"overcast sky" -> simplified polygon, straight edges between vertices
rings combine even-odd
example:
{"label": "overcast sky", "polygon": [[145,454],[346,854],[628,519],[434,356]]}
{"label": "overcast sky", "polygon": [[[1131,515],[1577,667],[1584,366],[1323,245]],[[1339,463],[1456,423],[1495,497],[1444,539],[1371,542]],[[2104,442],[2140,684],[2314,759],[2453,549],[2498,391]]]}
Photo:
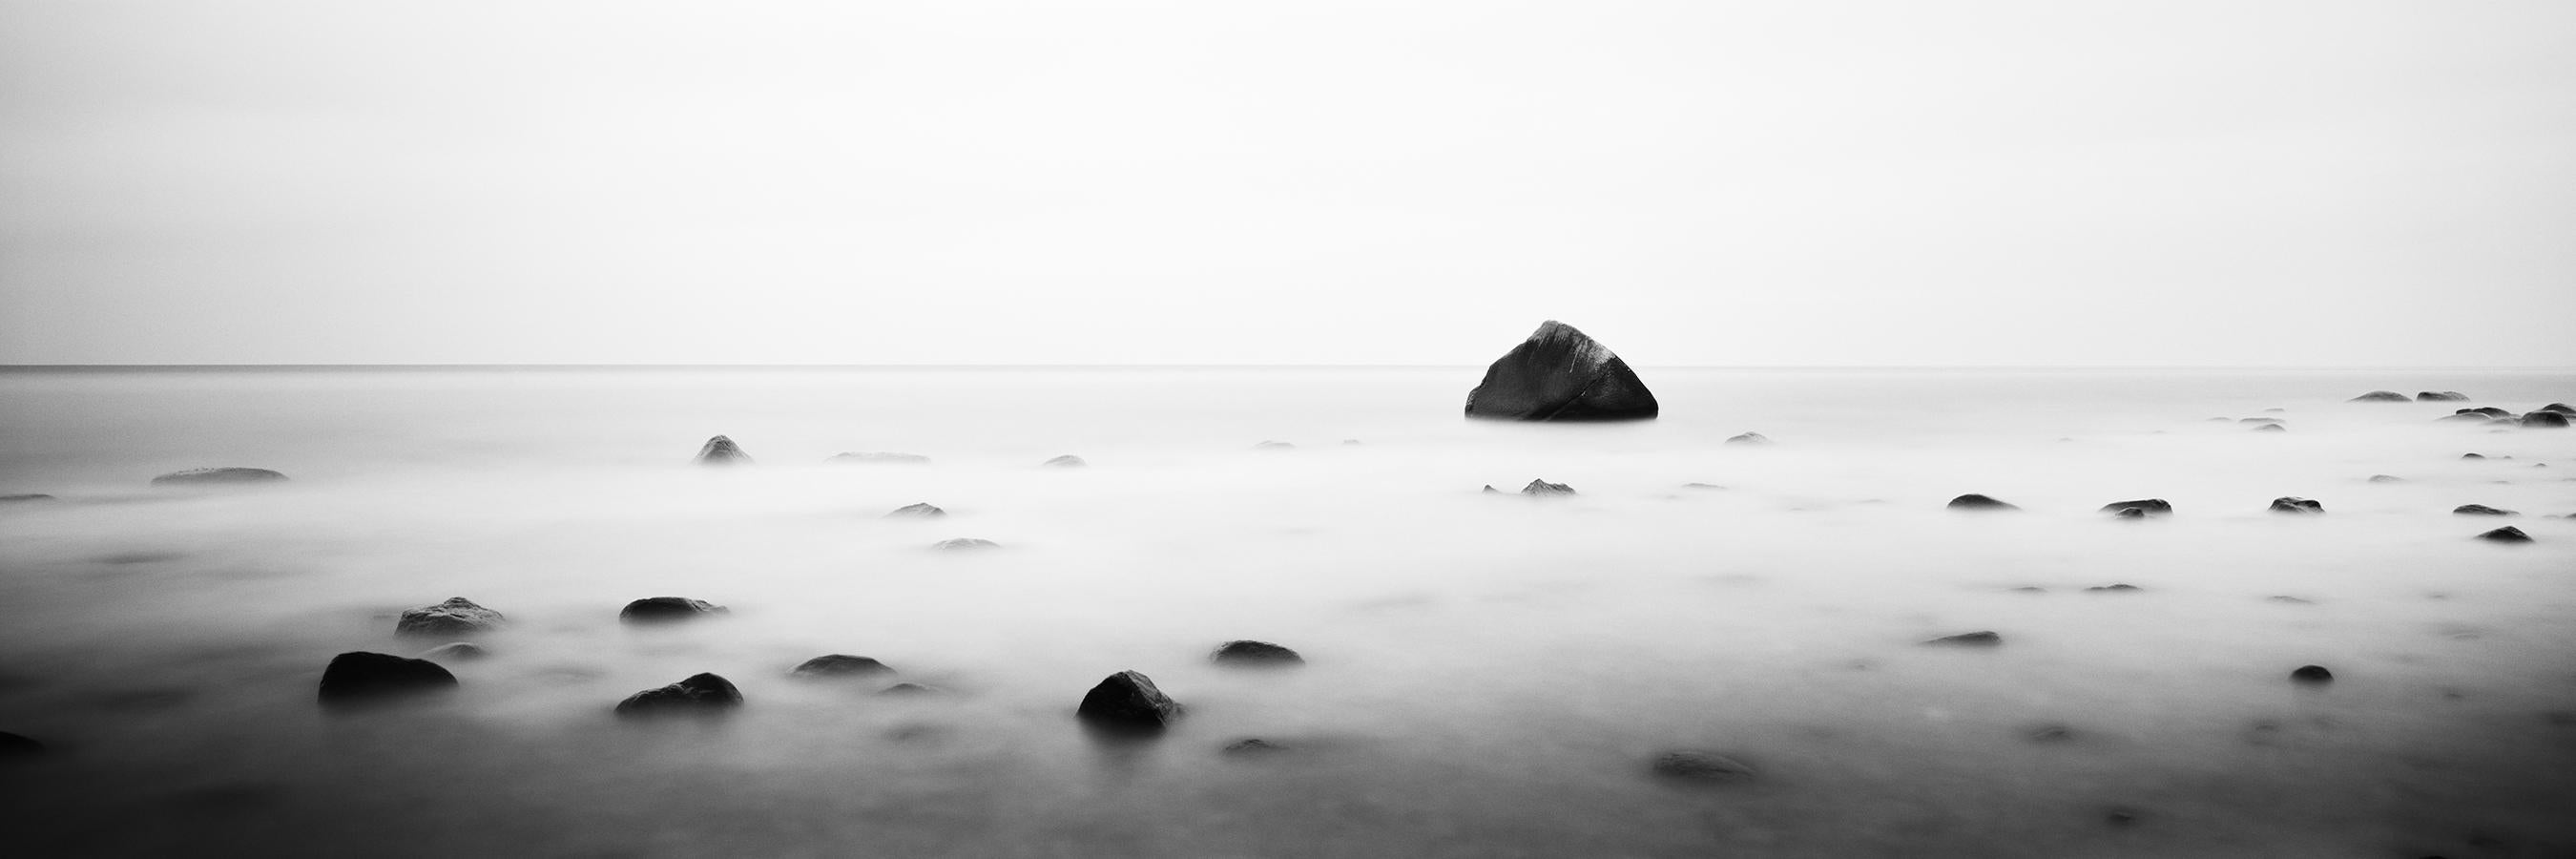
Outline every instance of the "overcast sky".
{"label": "overcast sky", "polygon": [[0,363],[1484,363],[1550,317],[1584,328],[1638,365],[2576,365],[2576,3],[2566,2],[1578,2],[475,2],[0,0]]}

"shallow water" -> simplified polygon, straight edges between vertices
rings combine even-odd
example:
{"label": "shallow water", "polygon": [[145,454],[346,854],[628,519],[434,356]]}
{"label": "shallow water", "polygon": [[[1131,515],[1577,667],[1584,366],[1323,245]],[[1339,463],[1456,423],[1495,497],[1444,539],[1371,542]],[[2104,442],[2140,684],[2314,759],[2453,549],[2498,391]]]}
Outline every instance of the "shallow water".
{"label": "shallow water", "polygon": [[[2433,423],[2456,407],[2576,401],[2576,373],[1642,371],[1667,415],[1652,424],[1567,427],[1468,422],[1457,413],[1476,368],[1340,369],[389,370],[0,373],[0,492],[60,496],[0,506],[0,725],[48,743],[41,758],[0,762],[0,820],[30,855],[1604,856],[2571,855],[2576,846],[2576,519],[2576,455],[2576,433]],[[388,710],[327,715],[312,700],[323,664],[343,650],[415,654],[439,642],[395,638],[392,613],[460,594],[511,616],[451,697]],[[1089,686],[1123,668],[1145,672],[1190,709],[1174,730],[1146,742],[1092,736],[1070,714]],[[749,703],[730,719],[632,724],[608,714],[623,696],[705,670],[733,679]],[[949,694],[914,700],[788,681],[788,667],[833,651],[871,656]],[[1658,753],[1716,749],[1761,771],[1740,785],[1676,785],[1647,773]],[[656,594],[707,598],[733,614],[671,630],[620,627],[619,606]],[[216,464],[276,468],[292,482],[217,492],[151,488],[153,474]],[[1304,669],[1246,674],[1208,666],[1206,652],[1234,637],[1278,641],[1307,655]],[[688,458],[717,432],[741,442],[756,467],[695,469]],[[2343,403],[2376,388],[2468,391],[2473,403]],[[2098,506],[2148,496],[2175,503],[2168,519],[2114,522]],[[1989,628],[2006,639],[1990,651],[1922,647],[1925,638]],[[2018,514],[1954,514],[1942,504],[1971,491],[2021,504]],[[826,464],[839,451],[918,452],[929,465]],[[1496,497],[1536,478],[1574,485],[1574,498]],[[2514,548],[2469,539],[2508,521],[2539,541]],[[2321,518],[2265,513],[2283,494],[2322,500]],[[2295,687],[2287,673],[2312,662],[2335,671],[2330,687]],[[922,500],[951,512],[930,522],[880,518]],[[1245,736],[1289,747],[1258,757],[1219,752]],[[2451,515],[2467,502],[2523,511],[2507,521]],[[950,536],[998,541],[987,553],[928,550]],[[2245,417],[2281,417],[2288,433],[2253,432]],[[1039,467],[1070,452],[1090,468]]]}

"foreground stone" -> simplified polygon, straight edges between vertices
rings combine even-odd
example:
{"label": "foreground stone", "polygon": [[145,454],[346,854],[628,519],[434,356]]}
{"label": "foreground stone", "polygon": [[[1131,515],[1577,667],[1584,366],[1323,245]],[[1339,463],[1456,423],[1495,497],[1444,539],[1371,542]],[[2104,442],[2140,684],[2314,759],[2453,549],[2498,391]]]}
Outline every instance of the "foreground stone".
{"label": "foreground stone", "polygon": [[2478,539],[2492,542],[2517,544],[2534,542],[2533,538],[2515,526],[2506,526],[2476,535]]}
{"label": "foreground stone", "polygon": [[843,452],[829,458],[827,462],[854,464],[927,464],[931,461],[929,457],[916,454],[893,452]]}
{"label": "foreground stone", "polygon": [[837,679],[882,677],[897,674],[894,669],[873,658],[842,654],[829,654],[804,661],[791,670],[791,676],[802,679]]}
{"label": "foreground stone", "polygon": [[2327,683],[2333,681],[2333,676],[2329,670],[2322,666],[2314,665],[2306,665],[2294,670],[2291,674],[2291,678],[2296,682],[2308,684],[2318,684]]}
{"label": "foreground stone", "polygon": [[209,485],[246,484],[285,481],[289,478],[279,472],[267,469],[239,467],[214,467],[192,469],[160,475],[151,480],[151,484],[156,486],[179,485]]}
{"label": "foreground stone", "polygon": [[2524,428],[2567,428],[2571,425],[2569,415],[2552,411],[2535,411],[2522,416],[2519,423]]}
{"label": "foreground stone", "polygon": [[710,466],[733,465],[745,465],[752,464],[753,460],[734,442],[728,436],[718,435],[709,439],[702,447],[695,459],[696,464]]}
{"label": "foreground stone", "polygon": [[2403,394],[2395,391],[2377,390],[2353,398],[2347,402],[2412,402],[2410,398]]}
{"label": "foreground stone", "polygon": [[2271,432],[2280,433],[2287,432],[2286,426],[2281,424],[2274,423],[2272,424],[2264,424],[2253,427],[2251,431],[2262,432]]}
{"label": "foreground stone", "polygon": [[2522,515],[2515,511],[2500,509],[2481,504],[2467,504],[2455,508],[2452,512],[2457,515],[2512,516]]}
{"label": "foreground stone", "polygon": [[2403,482],[2403,479],[2396,476],[2383,474],[2375,474],[2368,478],[2368,482],[2373,483],[2386,483]]}
{"label": "foreground stone", "polygon": [[908,505],[898,508],[886,514],[883,518],[933,518],[945,516],[947,512],[943,509],[925,502]]}
{"label": "foreground stone", "polygon": [[1547,482],[1542,479],[1535,479],[1521,490],[1519,494],[1537,496],[1564,495],[1573,495],[1577,493],[1568,484]]}
{"label": "foreground stone", "polygon": [[492,631],[500,627],[506,620],[501,613],[474,603],[464,597],[452,597],[442,603],[409,609],[400,613],[396,634],[438,637],[457,637]]}
{"label": "foreground stone", "polygon": [[1985,495],[1972,493],[1959,496],[1948,502],[1946,509],[1976,511],[2016,511],[2022,509],[2017,506]]}
{"label": "foreground stone", "polygon": [[745,701],[737,688],[726,679],[711,673],[700,673],[673,684],[636,693],[621,701],[615,708],[616,714],[623,717],[643,717],[669,714],[710,713],[726,712],[741,705]]}
{"label": "foreground stone", "polygon": [[1751,780],[1758,772],[1748,764],[1713,752],[1698,750],[1678,750],[1659,755],[1651,766],[1652,773],[1661,777],[1707,783],[1732,783]]}
{"label": "foreground stone", "polygon": [[2100,512],[2117,514],[2126,509],[2136,509],[2147,515],[2170,515],[2173,511],[2171,504],[2163,499],[2144,499],[2140,500],[2113,502],[2102,507]]}
{"label": "foreground stone", "polygon": [[1131,669],[1107,677],[1088,692],[1076,711],[1078,718],[1097,727],[1127,731],[1160,731],[1181,715],[1183,707],[1160,690],[1147,676]]}
{"label": "foreground stone", "polygon": [[1236,640],[1224,643],[1211,654],[1211,661],[1220,665],[1247,667],[1276,667],[1304,664],[1301,655],[1289,648],[1271,643],[1251,640]]}
{"label": "foreground stone", "polygon": [[2270,512],[2292,514],[2320,514],[2325,512],[2320,502],[2298,497],[2281,497],[2273,500],[2268,508]]}
{"label": "foreground stone", "polygon": [[334,657],[325,669],[319,685],[318,696],[320,703],[335,706],[370,703],[453,689],[458,686],[456,678],[443,667],[428,661],[370,652],[346,652]]}
{"label": "foreground stone", "polygon": [[1946,636],[1925,641],[1924,645],[1946,646],[1988,647],[1999,646],[2002,642],[2001,635],[1992,631],[1977,631]]}
{"label": "foreground stone", "polygon": [[657,624],[688,620],[710,615],[730,613],[726,607],[695,599],[671,596],[662,596],[635,600],[626,605],[619,614],[619,621],[630,624]]}
{"label": "foreground stone", "polygon": [[1464,413],[1471,417],[1532,421],[1599,421],[1653,419],[1659,414],[1659,403],[1625,362],[1603,345],[1570,326],[1549,319],[1524,341],[1490,365],[1481,383],[1468,394]]}

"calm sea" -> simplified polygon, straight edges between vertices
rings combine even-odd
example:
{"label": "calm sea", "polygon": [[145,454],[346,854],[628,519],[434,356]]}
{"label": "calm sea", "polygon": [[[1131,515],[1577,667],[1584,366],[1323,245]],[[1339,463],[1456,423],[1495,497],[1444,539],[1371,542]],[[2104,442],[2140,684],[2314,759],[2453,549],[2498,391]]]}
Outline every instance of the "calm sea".
{"label": "calm sea", "polygon": [[[2434,422],[2458,406],[2576,402],[2576,371],[1642,371],[1666,417],[1636,425],[1544,426],[1462,420],[1479,369],[715,369],[0,371],[0,491],[58,497],[0,505],[0,728],[45,742],[43,756],[0,761],[0,823],[14,855],[533,856],[2563,856],[2576,843],[2576,519],[2576,454],[2576,433]],[[509,615],[451,697],[390,710],[334,716],[313,701],[322,667],[343,650],[415,654],[436,643],[395,638],[394,613],[456,595]],[[1145,672],[1189,709],[1174,730],[1145,742],[1095,738],[1071,713],[1093,683],[1125,668]],[[748,702],[730,719],[631,724],[609,714],[621,697],[704,671],[731,678]],[[827,652],[872,656],[945,694],[905,698],[788,680],[789,667]],[[624,602],[664,594],[728,605],[730,616],[667,630],[621,627]],[[1738,784],[1674,784],[1648,768],[1673,749],[1718,751],[1759,771]],[[206,465],[276,468],[291,482],[225,491],[154,489],[153,475]],[[1238,637],[1296,648],[1304,669],[1248,674],[1211,667],[1208,651]],[[731,436],[758,464],[698,469],[690,457],[710,435]],[[2370,389],[2465,391],[2467,403],[2345,403]],[[2129,523],[2096,512],[2108,501],[2169,499],[2173,517]],[[2021,505],[2017,515],[1952,514],[1944,502],[1974,491]],[[918,453],[928,464],[827,463],[836,452]],[[1997,648],[1926,648],[1926,638],[1995,630]],[[1573,485],[1573,498],[1504,497],[1536,478]],[[2325,516],[2268,514],[2276,496],[2316,498]],[[2471,539],[2505,523],[2538,539],[2518,548]],[[949,511],[933,521],[883,518],[916,501]],[[983,553],[929,549],[954,536],[999,542]],[[2522,512],[2501,521],[2451,513],[2470,502]],[[2332,685],[2291,684],[2303,664],[2329,666]],[[1221,751],[1254,736],[1286,748],[1254,756]]]}

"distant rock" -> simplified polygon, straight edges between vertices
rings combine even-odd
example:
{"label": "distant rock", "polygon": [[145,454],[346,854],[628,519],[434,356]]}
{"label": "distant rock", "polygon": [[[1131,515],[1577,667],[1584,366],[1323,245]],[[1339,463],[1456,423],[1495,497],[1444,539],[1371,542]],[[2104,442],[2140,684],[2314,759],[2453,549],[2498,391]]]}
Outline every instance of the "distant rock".
{"label": "distant rock", "polygon": [[2275,513],[2300,514],[2320,514],[2325,512],[2320,502],[2298,497],[2281,497],[2273,500],[2268,509]]}
{"label": "distant rock", "polygon": [[2438,422],[2483,425],[2490,423],[2501,418],[2493,417],[2476,410],[2463,410],[2435,419]]}
{"label": "distant rock", "polygon": [[1471,417],[1535,421],[1591,421],[1651,419],[1659,414],[1659,403],[1625,362],[1603,345],[1570,326],[1549,319],[1523,342],[1491,364],[1481,383],[1469,393],[1464,412]]}
{"label": "distant rock", "polygon": [[2481,504],[2467,504],[2455,508],[2452,512],[2458,515],[2505,516],[2515,516],[2522,515],[2515,511],[2500,509]]}
{"label": "distant rock", "polygon": [[2490,406],[2488,407],[2466,408],[2456,410],[2454,414],[2468,414],[2479,415],[2492,418],[2508,418],[2515,417],[2515,413],[2502,408]]}
{"label": "distant rock", "polygon": [[1760,445],[1768,445],[1774,443],[1771,439],[1757,432],[1748,432],[1727,438],[1724,443],[1731,444]]}
{"label": "distant rock", "polygon": [[691,598],[663,596],[635,600],[626,605],[619,614],[619,621],[630,624],[657,624],[689,620],[711,615],[730,613],[726,607]]}
{"label": "distant rock", "polygon": [[1223,754],[1238,756],[1257,755],[1286,751],[1289,747],[1257,738],[1248,738],[1228,744],[1220,749]]}
{"label": "distant rock", "polygon": [[288,479],[284,474],[269,469],[238,467],[215,467],[191,469],[161,475],[150,480],[153,486],[175,486],[249,484],[284,481]]}
{"label": "distant rock", "polygon": [[2000,634],[1992,631],[1976,631],[1935,638],[1922,643],[1926,645],[1943,646],[1991,647],[2002,644]]}
{"label": "distant rock", "polygon": [[710,466],[752,464],[753,460],[727,436],[717,435],[709,439],[702,447],[695,459],[696,464]]}
{"label": "distant rock", "polygon": [[2271,424],[2263,424],[2253,427],[2251,431],[2262,432],[2286,432],[2287,430],[2285,425],[2275,423]]}
{"label": "distant rock", "polygon": [[1535,496],[1570,495],[1576,494],[1575,490],[1566,484],[1546,482],[1542,479],[1535,479],[1521,490],[1519,494]]}
{"label": "distant rock", "polygon": [[2140,587],[2124,583],[2116,583],[2111,585],[2088,587],[2085,591],[2092,592],[2108,592],[2115,593],[2136,592],[2143,591]]}
{"label": "distant rock", "polygon": [[2403,482],[2403,478],[2384,474],[2376,474],[2367,479],[2369,483],[2388,483]]}
{"label": "distant rock", "polygon": [[1480,494],[1504,494],[1502,492],[1490,484],[1486,484],[1481,489]]}
{"label": "distant rock", "polygon": [[1048,467],[1067,468],[1087,467],[1087,462],[1081,457],[1069,454],[1055,457],[1041,464]]}
{"label": "distant rock", "polygon": [[899,464],[912,465],[927,464],[932,461],[929,457],[917,454],[893,452],[843,452],[830,457],[826,462],[849,464]]}
{"label": "distant rock", "polygon": [[2071,727],[2060,723],[2047,723],[2024,728],[2021,732],[2024,739],[2034,742],[2045,743],[2055,743],[2071,741],[2075,738],[2075,732]]}
{"label": "distant rock", "polygon": [[0,495],[0,503],[52,501],[59,500],[50,494],[32,493],[21,494]]}
{"label": "distant rock", "polygon": [[943,509],[925,502],[908,505],[898,508],[886,514],[881,518],[935,518],[947,515]]}
{"label": "distant rock", "polygon": [[2404,394],[2393,391],[2379,390],[2369,392],[2353,398],[2347,402],[2411,402],[2412,400]]}
{"label": "distant rock", "polygon": [[803,679],[834,679],[871,678],[895,675],[895,670],[873,658],[842,654],[829,654],[807,660],[791,670],[791,677]]}
{"label": "distant rock", "polygon": [[1254,445],[1254,449],[1259,450],[1281,451],[1294,449],[1295,445],[1289,442],[1265,440]]}
{"label": "distant rock", "polygon": [[2535,541],[2519,528],[2512,526],[2506,526],[2476,535],[2478,539],[2492,542],[2514,544],[2530,543]]}
{"label": "distant rock", "polygon": [[2171,504],[2163,499],[2152,498],[2138,500],[2113,502],[2102,507],[2099,512],[2116,514],[2125,509],[2137,509],[2148,515],[2170,515],[2173,511]]}
{"label": "distant rock", "polygon": [[2567,428],[2571,425],[2568,414],[2552,411],[2536,411],[2522,415],[2519,424],[2526,428]]}
{"label": "distant rock", "polygon": [[1947,509],[1973,511],[2016,511],[2022,509],[2017,506],[1985,495],[1972,493],[1959,496],[1947,503]]}
{"label": "distant rock", "polygon": [[497,611],[478,605],[463,597],[453,597],[441,603],[404,610],[400,614],[396,630],[397,634],[436,637],[451,637],[468,636],[498,629],[505,621],[505,617]]}
{"label": "distant rock", "polygon": [[1687,489],[1709,491],[1726,490],[1727,487],[1720,485],[1697,482],[1683,484],[1682,488]]}
{"label": "distant rock", "polygon": [[718,675],[710,673],[699,673],[673,684],[636,693],[618,703],[614,711],[618,716],[630,718],[685,714],[706,714],[728,712],[744,704],[744,698],[734,684]]}
{"label": "distant rock", "polygon": [[2314,665],[2306,665],[2294,670],[2291,674],[2291,678],[2296,682],[2311,684],[2318,684],[2327,683],[2333,681],[2333,676],[2329,670],[2322,666]]}
{"label": "distant rock", "polygon": [[1134,731],[1158,731],[1182,715],[1182,706],[1158,689],[1148,676],[1129,669],[1107,677],[1088,692],[1077,709],[1077,716],[1088,723],[1104,728]]}
{"label": "distant rock", "polygon": [[458,686],[456,678],[443,667],[428,661],[370,652],[345,652],[333,658],[322,675],[318,692],[319,703],[336,706],[367,703],[453,689]]}
{"label": "distant rock", "polygon": [[2466,395],[2455,391],[2436,392],[2432,391],[2424,391],[2417,394],[2415,398],[2418,401],[2464,401],[2469,399]]}
{"label": "distant rock", "polygon": [[976,538],[953,538],[933,544],[932,548],[945,551],[979,550],[1000,548],[1000,544],[992,541]]}
{"label": "distant rock", "polygon": [[1656,776],[1702,783],[1734,783],[1752,780],[1758,773],[1754,768],[1738,760],[1712,752],[1700,750],[1679,750],[1662,754],[1653,761],[1649,770]]}
{"label": "distant rock", "polygon": [[2540,408],[2539,411],[2553,412],[2568,415],[2576,415],[2576,408],[2563,403],[2553,403]]}
{"label": "distant rock", "polygon": [[923,697],[944,695],[946,691],[937,687],[907,682],[892,685],[878,691],[876,695],[892,697]]}
{"label": "distant rock", "polygon": [[2267,417],[2249,417],[2240,419],[2238,422],[2242,424],[2277,424],[2284,423],[2283,419]]}
{"label": "distant rock", "polygon": [[2046,589],[2038,586],[2032,586],[2027,585],[2014,587],[2007,589],[2012,592],[2025,593],[2046,593]]}
{"label": "distant rock", "polygon": [[2482,460],[2487,458],[2483,455],[2478,453],[2470,452],[2472,453],[2465,453],[2459,458],[2463,460]]}
{"label": "distant rock", "polygon": [[2314,604],[2313,601],[2294,596],[2282,595],[2276,595],[2265,598],[2267,602],[2304,605]]}
{"label": "distant rock", "polygon": [[421,653],[418,658],[441,662],[459,662],[479,660],[486,657],[489,653],[482,647],[474,643],[461,641],[444,644]]}
{"label": "distant rock", "polygon": [[1244,667],[1269,667],[1301,665],[1304,661],[1298,653],[1286,647],[1266,642],[1247,640],[1237,640],[1224,643],[1211,654],[1211,661],[1220,665]]}

